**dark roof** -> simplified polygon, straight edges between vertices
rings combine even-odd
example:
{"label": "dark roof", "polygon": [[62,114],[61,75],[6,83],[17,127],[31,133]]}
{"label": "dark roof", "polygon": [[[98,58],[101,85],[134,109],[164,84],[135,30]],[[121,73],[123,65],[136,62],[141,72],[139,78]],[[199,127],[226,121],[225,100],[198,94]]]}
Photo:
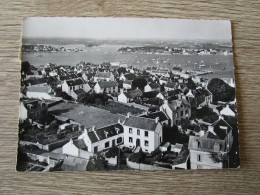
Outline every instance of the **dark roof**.
{"label": "dark roof", "polygon": [[157,83],[151,83],[149,84],[152,89],[156,89],[160,88],[160,85]]}
{"label": "dark roof", "polygon": [[51,93],[51,88],[48,86],[31,86],[27,88],[28,93],[29,92],[33,92],[46,93]]}
{"label": "dark roof", "polygon": [[79,149],[81,149],[87,151],[87,145],[86,147],[85,143],[83,139],[81,139],[73,141],[73,144]]}
{"label": "dark roof", "polygon": [[137,97],[142,96],[143,93],[142,92],[140,89],[136,89],[134,90],[129,91],[123,94],[127,95],[125,96],[129,98],[133,98]]}
{"label": "dark roof", "polygon": [[74,93],[77,95],[81,95],[86,93],[83,89],[79,88],[81,89],[74,90]]}
{"label": "dark roof", "polygon": [[171,82],[167,82],[169,83],[166,83],[165,87],[171,88],[175,88],[176,84]]}
{"label": "dark roof", "polygon": [[84,84],[83,80],[79,78],[78,79],[72,80],[68,80],[66,81],[69,87],[70,86],[74,86]]}
{"label": "dark roof", "polygon": [[132,84],[132,80],[126,80],[122,82],[125,84],[133,85]]}
{"label": "dark roof", "polygon": [[25,108],[30,110],[34,109],[38,109],[40,107],[46,107],[47,109],[47,105],[43,100],[35,99],[25,99],[21,100],[21,101],[25,107]]}
{"label": "dark roof", "polygon": [[29,78],[26,82],[26,83],[30,83],[32,85],[42,84],[48,82],[43,78],[34,78],[33,77]]}
{"label": "dark roof", "polygon": [[172,164],[174,165],[181,164],[186,162],[189,156],[189,152],[187,144],[183,145],[183,146],[180,152],[176,158],[176,160],[175,158]]}
{"label": "dark roof", "polygon": [[69,156],[67,156],[64,160],[63,165],[62,163],[61,169],[64,171],[86,171],[88,163],[88,160],[80,158]]}
{"label": "dark roof", "polygon": [[156,128],[158,123],[156,123],[154,119],[140,117],[134,116],[129,116],[129,118],[126,118],[126,119],[123,125],[136,128],[141,129],[149,130],[151,131],[155,131]]}
{"label": "dark roof", "polygon": [[148,114],[140,115],[140,117],[141,117],[153,119],[157,119],[155,118],[159,117],[159,121],[161,122],[169,119],[165,113],[161,111],[157,111],[159,112],[146,113]]}
{"label": "dark roof", "polygon": [[[121,133],[123,133],[123,129],[122,125],[118,124],[113,124],[115,125],[112,125],[100,128],[90,132],[88,132],[88,135],[92,143],[102,140],[106,139],[106,138],[111,137],[117,135]],[[118,134],[117,132],[118,130]],[[107,133],[107,137],[106,136]]]}
{"label": "dark roof", "polygon": [[114,81],[102,81],[98,83],[101,88],[109,88],[117,86],[117,83]]}
{"label": "dark roof", "polygon": [[[219,138],[220,139],[222,140],[226,138],[227,134],[232,130],[232,127],[223,119],[219,119],[213,123],[212,126],[214,127],[214,131]],[[227,129],[226,130],[221,128],[221,126],[223,127],[227,127]]]}
{"label": "dark roof", "polygon": [[[201,137],[190,136],[189,139],[189,150],[194,150],[208,152],[224,152],[226,151],[226,147],[225,140],[213,139]],[[214,146],[219,146],[219,151],[214,151]]]}
{"label": "dark roof", "polygon": [[173,110],[175,110],[180,107],[182,106],[180,105],[183,105],[187,107],[191,105],[187,102],[187,100],[186,99],[183,99],[179,100],[174,100],[169,103],[168,102],[169,107]]}

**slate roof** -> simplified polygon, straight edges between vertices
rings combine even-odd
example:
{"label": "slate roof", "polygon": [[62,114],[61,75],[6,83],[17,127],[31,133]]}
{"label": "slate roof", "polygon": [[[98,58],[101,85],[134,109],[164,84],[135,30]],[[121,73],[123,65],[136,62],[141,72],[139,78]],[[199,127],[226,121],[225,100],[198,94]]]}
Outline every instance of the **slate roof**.
{"label": "slate roof", "polygon": [[87,151],[87,145],[86,147],[85,143],[83,139],[78,139],[80,140],[74,140],[73,143],[78,149],[81,149]]}
{"label": "slate roof", "polygon": [[[215,145],[219,145],[220,146],[220,150],[218,151],[216,152],[225,152],[226,151],[226,147],[225,140],[213,139],[201,137],[190,136],[189,141],[189,147],[188,145],[189,150],[194,150],[208,152],[215,152],[217,151],[214,151],[214,147]],[[198,143],[199,141],[199,146],[197,149]]]}
{"label": "slate roof", "polygon": [[42,84],[48,82],[43,78],[31,78],[33,77],[29,78],[26,82],[26,83],[30,83],[31,85],[35,85]]}
{"label": "slate roof", "polygon": [[[122,125],[118,124],[113,124],[115,125],[112,125],[100,128],[90,132],[88,132],[89,139],[90,139],[92,143],[94,143],[98,141],[106,139],[107,137],[111,137],[120,134],[121,133],[123,133],[123,129]],[[106,133],[104,132],[107,132],[107,136],[106,138]],[[118,130],[118,134],[117,134],[117,130]]]}
{"label": "slate roof", "polygon": [[64,160],[63,165],[62,163],[61,169],[64,171],[86,171],[88,163],[88,160],[80,158],[69,156],[67,156]]}
{"label": "slate roof", "polygon": [[95,74],[95,77],[101,77],[106,78],[110,78],[110,77],[112,73],[108,72],[99,72]]}
{"label": "slate roof", "polygon": [[137,97],[142,96],[143,93],[142,92],[140,89],[134,89],[136,90],[132,90],[124,93],[126,96],[126,97],[130,98],[134,98]]}
{"label": "slate roof", "polygon": [[132,80],[126,80],[122,82],[125,84],[133,85],[132,84]]}
{"label": "slate roof", "polygon": [[176,84],[171,82],[167,82],[169,83],[166,83],[165,87],[171,88],[175,88]]}
{"label": "slate roof", "polygon": [[139,116],[141,117],[153,119],[157,119],[155,118],[159,117],[159,122],[161,122],[169,119],[165,113],[161,111],[157,111],[159,112],[154,112],[142,115]]}
{"label": "slate roof", "polygon": [[149,84],[152,89],[156,89],[160,88],[160,85],[157,83],[151,83]]}
{"label": "slate roof", "polygon": [[69,87],[70,86],[74,86],[84,84],[83,80],[79,78],[78,79],[72,80],[68,80],[66,81]]}
{"label": "slate roof", "polygon": [[80,95],[87,93],[82,89],[76,89],[78,90],[74,90],[74,93],[79,96]]}
{"label": "slate roof", "polygon": [[117,83],[114,81],[102,81],[98,83],[101,88],[109,88],[117,86]]}
{"label": "slate roof", "polygon": [[133,116],[129,116],[129,118],[126,118],[126,119],[123,125],[136,128],[141,129],[149,130],[151,131],[155,131],[155,130],[157,126],[157,124],[154,119],[152,119],[141,117]]}

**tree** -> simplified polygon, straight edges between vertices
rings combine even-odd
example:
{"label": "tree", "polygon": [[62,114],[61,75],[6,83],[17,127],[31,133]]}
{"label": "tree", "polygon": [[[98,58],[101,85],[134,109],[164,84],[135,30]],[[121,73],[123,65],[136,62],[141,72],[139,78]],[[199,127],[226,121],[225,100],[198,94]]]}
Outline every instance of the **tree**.
{"label": "tree", "polygon": [[213,101],[215,102],[222,101],[226,102],[233,101],[235,97],[235,88],[232,87],[227,84],[222,80],[217,78],[213,78],[209,83],[207,88],[213,95]]}
{"label": "tree", "polygon": [[144,90],[144,88],[147,84],[147,82],[145,78],[140,77],[140,78],[135,79],[132,84],[132,86],[135,90],[138,86],[139,89]]}
{"label": "tree", "polygon": [[196,85],[192,79],[190,78],[189,77],[187,84],[186,85],[188,89],[196,89]]}
{"label": "tree", "polygon": [[119,67],[117,70],[119,75],[123,74],[121,73],[125,74],[126,72],[126,68],[122,67]]}

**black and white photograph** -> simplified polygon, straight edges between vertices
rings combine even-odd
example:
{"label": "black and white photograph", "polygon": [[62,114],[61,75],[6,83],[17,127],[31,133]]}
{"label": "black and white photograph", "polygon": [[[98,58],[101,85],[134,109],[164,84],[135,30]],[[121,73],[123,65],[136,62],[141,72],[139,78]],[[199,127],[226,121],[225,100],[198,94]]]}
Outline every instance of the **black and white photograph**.
{"label": "black and white photograph", "polygon": [[103,17],[83,18],[53,17],[24,17],[21,39],[21,78],[17,162],[16,171],[106,171],[129,170],[164,170],[187,169],[219,169],[240,167],[237,114],[236,89],[234,70],[231,22],[227,20],[204,20],[153,18],[107,18]]}

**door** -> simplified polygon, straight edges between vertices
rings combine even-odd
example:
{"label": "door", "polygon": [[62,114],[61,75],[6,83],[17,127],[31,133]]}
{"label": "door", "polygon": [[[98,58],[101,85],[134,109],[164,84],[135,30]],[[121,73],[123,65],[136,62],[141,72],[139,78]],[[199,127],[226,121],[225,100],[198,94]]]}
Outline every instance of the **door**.
{"label": "door", "polygon": [[136,147],[140,146],[140,139],[136,139]]}

